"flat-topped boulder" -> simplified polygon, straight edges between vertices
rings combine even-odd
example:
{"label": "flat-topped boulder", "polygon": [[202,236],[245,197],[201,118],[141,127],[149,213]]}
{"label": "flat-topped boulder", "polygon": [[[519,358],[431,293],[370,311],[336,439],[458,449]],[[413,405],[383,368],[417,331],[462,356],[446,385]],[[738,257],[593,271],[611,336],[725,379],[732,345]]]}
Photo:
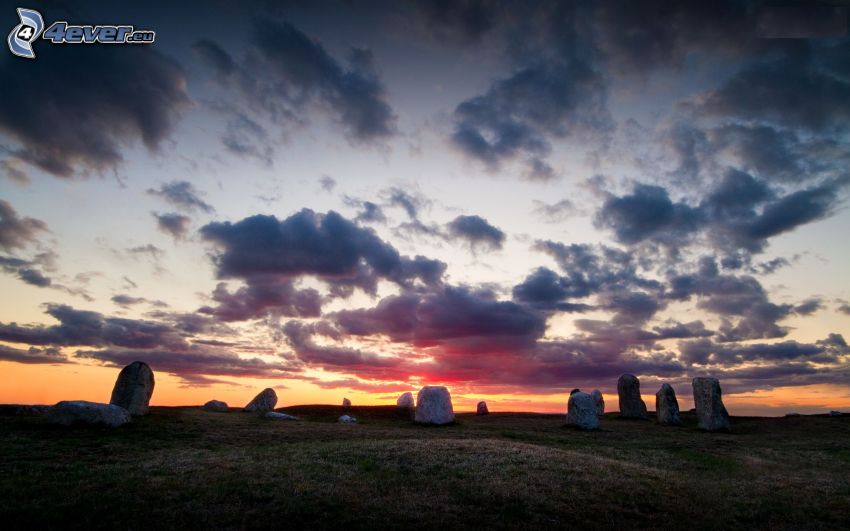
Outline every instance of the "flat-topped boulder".
{"label": "flat-topped boulder", "polygon": [[486,401],[480,401],[477,405],[476,411],[476,415],[488,415],[489,413],[488,407]]}
{"label": "flat-topped boulder", "polygon": [[640,384],[638,378],[631,374],[622,374],[618,380],[617,388],[619,397],[620,417],[634,419],[648,419],[646,406],[641,397],[640,388]]}
{"label": "flat-topped boulder", "polygon": [[155,384],[154,375],[148,364],[140,361],[134,361],[120,371],[111,395],[110,403],[125,409],[132,415],[140,416],[149,414],[149,403],[153,393]]}
{"label": "flat-topped boulder", "polygon": [[675,392],[670,384],[664,383],[656,394],[656,413],[658,422],[663,425],[672,426],[681,426],[682,422],[679,413],[679,408]]}
{"label": "flat-topped boulder", "polygon": [[591,392],[591,396],[593,399],[597,409],[597,416],[603,416],[605,411],[605,404],[603,396],[600,390],[595,389]]}
{"label": "flat-topped boulder", "polygon": [[411,392],[404,392],[397,400],[397,407],[404,409],[412,409],[415,407],[414,398]]}
{"label": "flat-topped boulder", "polygon": [[590,394],[579,391],[571,393],[568,400],[566,421],[567,425],[576,427],[585,430],[591,430],[598,429],[599,425],[599,421],[597,411],[597,406],[593,398]]}
{"label": "flat-topped boulder", "polygon": [[229,412],[229,407],[227,403],[222,401],[214,400],[210,400],[202,406],[202,410],[213,412]]}
{"label": "flat-topped boulder", "polygon": [[278,420],[297,421],[298,417],[284,413],[280,412],[269,411],[264,414],[263,417],[270,419]]}
{"label": "flat-topped boulder", "polygon": [[719,382],[716,378],[704,377],[698,377],[693,379],[692,383],[694,396],[694,400],[699,429],[706,431],[730,431],[731,425],[728,413],[722,401],[722,395]]}
{"label": "flat-topped boulder", "polygon": [[262,413],[272,411],[276,405],[278,400],[276,393],[273,389],[267,388],[262,391],[244,407],[244,411],[249,412],[255,412]]}
{"label": "flat-topped boulder", "polygon": [[415,422],[422,424],[439,425],[449,424],[454,422],[454,414],[450,394],[447,388],[443,386],[425,386],[418,392],[416,403]]}
{"label": "flat-topped boulder", "polygon": [[70,426],[76,424],[81,424],[111,427],[118,427],[131,421],[131,415],[127,410],[117,405],[97,403],[86,401],[61,401],[48,410],[46,419],[48,423],[63,426]]}

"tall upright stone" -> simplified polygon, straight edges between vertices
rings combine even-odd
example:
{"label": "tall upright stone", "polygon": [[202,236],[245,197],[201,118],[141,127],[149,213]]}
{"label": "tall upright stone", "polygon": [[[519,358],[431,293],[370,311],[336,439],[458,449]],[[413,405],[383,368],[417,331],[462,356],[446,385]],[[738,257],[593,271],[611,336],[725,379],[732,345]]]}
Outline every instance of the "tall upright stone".
{"label": "tall upright stone", "polygon": [[617,386],[619,398],[620,415],[622,418],[647,419],[647,411],[646,406],[641,397],[640,390],[640,384],[638,378],[631,374],[622,374],[618,380]]}
{"label": "tall upright stone", "polygon": [[663,425],[672,426],[681,426],[682,422],[679,413],[679,408],[675,392],[670,384],[664,383],[656,394],[656,413],[658,422]]}
{"label": "tall upright stone", "polygon": [[731,425],[728,413],[722,401],[721,390],[718,379],[707,377],[697,377],[692,380],[695,406],[699,429],[707,431],[730,431]]}
{"label": "tall upright stone", "polygon": [[594,389],[591,394],[591,398],[592,397],[596,405],[597,415],[599,416],[603,416],[605,411],[605,404],[603,396],[600,390]]}
{"label": "tall upright stone", "polygon": [[585,430],[591,430],[598,429],[599,425],[597,410],[597,406],[592,396],[586,393],[578,391],[571,394],[568,400],[566,424]]}
{"label": "tall upright stone", "polygon": [[480,401],[477,405],[476,415],[488,415],[489,411],[487,406],[486,401]]}
{"label": "tall upright stone", "polygon": [[346,410],[350,409],[351,407],[351,401],[347,398],[343,398],[342,405],[343,409]]}
{"label": "tall upright stone", "polygon": [[244,411],[249,412],[265,413],[273,411],[276,405],[278,399],[275,391],[271,388],[267,388],[262,391],[244,407]]}
{"label": "tall upright stone", "polygon": [[413,396],[411,392],[404,392],[397,400],[397,407],[401,409],[412,409],[415,407],[414,400]]}
{"label": "tall upright stone", "polygon": [[454,414],[450,394],[447,388],[442,386],[425,386],[419,392],[416,399],[415,422],[422,424],[441,425],[449,424],[454,422]]}
{"label": "tall upright stone", "polygon": [[155,384],[153,372],[146,362],[134,361],[120,371],[111,395],[110,404],[126,409],[131,415],[140,416],[149,414],[149,403],[153,393]]}

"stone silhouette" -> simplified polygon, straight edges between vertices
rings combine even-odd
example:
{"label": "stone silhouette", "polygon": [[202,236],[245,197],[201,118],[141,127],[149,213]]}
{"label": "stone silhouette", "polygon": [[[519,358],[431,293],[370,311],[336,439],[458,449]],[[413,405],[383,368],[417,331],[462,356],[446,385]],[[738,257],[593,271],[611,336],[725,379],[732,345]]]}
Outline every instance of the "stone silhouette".
{"label": "stone silhouette", "polygon": [[664,383],[656,394],[656,413],[658,422],[663,425],[672,426],[681,426],[682,422],[679,413],[679,408],[674,389],[669,384]]}
{"label": "stone silhouette", "polygon": [[441,425],[449,424],[454,422],[454,414],[450,394],[447,388],[442,386],[425,386],[418,392],[416,403],[415,417],[414,418],[415,422],[422,424]]}
{"label": "stone silhouette", "polygon": [[278,399],[274,390],[270,388],[266,388],[261,392],[250,402],[245,406],[244,411],[249,412],[256,412],[263,413],[272,411],[276,405]]}
{"label": "stone silhouette", "polygon": [[576,427],[585,430],[591,430],[598,429],[599,425],[597,410],[597,406],[592,396],[586,393],[578,391],[571,393],[567,406],[567,425]]}
{"label": "stone silhouette", "polygon": [[206,411],[217,412],[228,412],[229,408],[228,404],[222,401],[214,400],[210,400],[202,406],[202,409]]}
{"label": "stone silhouette", "polygon": [[415,408],[413,396],[411,392],[404,392],[397,400],[397,408],[411,409]]}
{"label": "stone silhouette", "polygon": [[707,431],[729,431],[731,427],[728,413],[722,401],[721,390],[718,379],[707,377],[697,377],[692,380],[695,406],[699,429]]}
{"label": "stone silhouette", "polygon": [[594,389],[591,394],[591,396],[596,404],[597,412],[597,416],[603,416],[605,411],[605,404],[603,396],[600,390]]}
{"label": "stone silhouette", "polygon": [[270,411],[262,415],[266,418],[277,420],[297,421],[298,417],[284,413],[278,412]]}
{"label": "stone silhouette", "polygon": [[134,361],[121,370],[114,386],[109,403],[125,409],[132,415],[139,416],[149,414],[149,403],[154,390],[155,383],[153,371],[146,363],[139,361]]}
{"label": "stone silhouette", "polygon": [[351,401],[347,398],[344,398],[342,402],[342,405],[343,409],[347,410],[350,409],[351,405]]}
{"label": "stone silhouette", "polygon": [[643,419],[648,419],[646,406],[641,397],[640,390],[640,384],[638,378],[631,374],[622,374],[619,379],[617,386],[619,398],[620,415],[622,418]]}
{"label": "stone silhouette", "polygon": [[352,424],[357,423],[357,419],[351,416],[347,415],[343,415],[338,418],[338,422],[341,423],[348,424]]}
{"label": "stone silhouette", "polygon": [[477,409],[476,414],[479,415],[488,415],[489,411],[487,405],[485,401],[480,401],[477,405]]}
{"label": "stone silhouette", "polygon": [[46,416],[47,423],[65,426],[69,426],[73,424],[85,424],[112,427],[118,427],[131,421],[131,415],[125,408],[112,404],[104,404],[85,401],[62,401],[51,407]]}

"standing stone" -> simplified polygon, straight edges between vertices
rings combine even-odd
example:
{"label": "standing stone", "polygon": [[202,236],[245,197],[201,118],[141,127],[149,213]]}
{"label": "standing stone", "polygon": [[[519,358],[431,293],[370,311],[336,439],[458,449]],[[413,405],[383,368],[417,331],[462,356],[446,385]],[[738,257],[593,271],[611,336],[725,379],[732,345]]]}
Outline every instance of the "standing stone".
{"label": "standing stone", "polygon": [[148,414],[150,399],[153,393],[155,384],[153,372],[146,362],[134,361],[121,370],[114,386],[111,397],[110,403],[125,409],[132,415],[139,416]]}
{"label": "standing stone", "polygon": [[679,408],[674,389],[669,384],[664,383],[656,394],[656,413],[658,422],[663,425],[674,426],[681,426],[682,424],[679,413]]}
{"label": "standing stone", "polygon": [[244,411],[249,412],[257,412],[264,413],[272,411],[276,405],[278,399],[274,390],[270,388],[266,388],[261,392],[250,402],[245,406]]}
{"label": "standing stone", "polygon": [[597,410],[597,406],[592,396],[589,394],[579,391],[571,394],[568,401],[567,408],[567,425],[576,427],[585,430],[591,430],[598,429],[599,425]]}
{"label": "standing stone", "polygon": [[647,419],[647,411],[646,406],[641,397],[640,390],[640,384],[638,378],[630,374],[624,374],[619,378],[617,386],[619,398],[620,416],[623,418]]}
{"label": "standing stone", "polygon": [[48,411],[46,419],[48,423],[64,426],[69,426],[76,423],[112,427],[118,427],[131,421],[131,415],[125,408],[112,404],[104,404],[85,401],[60,401]]}
{"label": "standing stone", "polygon": [[342,402],[342,406],[344,410],[346,410],[350,409],[351,405],[351,401],[348,398],[344,398]]}
{"label": "standing stone", "polygon": [[202,406],[202,410],[213,412],[228,412],[229,408],[228,404],[222,401],[214,400],[210,400]]}
{"label": "standing stone", "polygon": [[442,425],[449,424],[454,422],[454,414],[450,394],[447,388],[442,386],[425,386],[419,392],[416,399],[415,422],[422,424]]}
{"label": "standing stone", "polygon": [[597,415],[603,417],[605,409],[605,404],[603,396],[600,390],[596,389],[592,391],[591,396],[593,398],[596,405]]}
{"label": "standing stone", "polygon": [[722,401],[721,390],[718,379],[707,377],[697,377],[692,380],[695,406],[699,429],[707,431],[729,431],[731,427],[728,413]]}
{"label": "standing stone", "polygon": [[489,411],[487,405],[485,401],[480,401],[477,405],[477,409],[476,414],[479,415],[488,415]]}
{"label": "standing stone", "polygon": [[397,400],[397,407],[404,409],[414,409],[414,400],[413,396],[411,392],[404,392]]}

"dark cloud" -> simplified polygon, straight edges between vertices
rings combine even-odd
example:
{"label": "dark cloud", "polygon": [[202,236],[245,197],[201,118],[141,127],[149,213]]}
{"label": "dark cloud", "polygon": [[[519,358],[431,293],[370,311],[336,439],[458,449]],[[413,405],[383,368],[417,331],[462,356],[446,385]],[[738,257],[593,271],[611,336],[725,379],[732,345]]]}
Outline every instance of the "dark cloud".
{"label": "dark cloud", "polygon": [[569,279],[560,277],[556,272],[544,267],[540,267],[535,270],[521,283],[513,287],[512,292],[513,300],[543,310],[555,310],[567,312],[584,312],[593,309],[589,304],[565,302],[572,294],[569,283]]}
{"label": "dark cloud", "polygon": [[157,225],[160,230],[176,239],[182,239],[188,234],[191,222],[191,219],[187,216],[175,213],[152,213],[157,221]]}
{"label": "dark cloud", "polygon": [[319,183],[321,188],[325,191],[329,193],[333,191],[337,184],[336,180],[331,177],[327,175],[322,175],[319,179]]}
{"label": "dark cloud", "polygon": [[841,335],[832,333],[827,339],[811,344],[802,343],[795,341],[786,341],[775,343],[739,344],[733,343],[720,344],[707,339],[703,339],[681,342],[679,348],[683,361],[705,365],[711,364],[720,365],[735,365],[753,362],[765,362],[798,360],[816,363],[835,363],[850,352]]}
{"label": "dark cloud", "polygon": [[568,199],[563,200],[550,204],[540,201],[534,201],[535,206],[534,211],[539,216],[547,223],[559,223],[564,221],[577,213],[577,208],[573,202]]}
{"label": "dark cloud", "polygon": [[35,241],[39,234],[48,230],[47,226],[43,221],[33,218],[25,217],[21,217],[9,202],[0,199],[0,248],[9,251],[22,248]]}
{"label": "dark cloud", "polygon": [[505,234],[503,231],[492,225],[487,220],[476,215],[460,215],[447,224],[447,231],[450,238],[462,240],[469,244],[473,250],[497,250],[501,249],[506,238]]}
{"label": "dark cloud", "polygon": [[9,347],[4,345],[0,345],[0,361],[9,361],[17,363],[30,364],[53,364],[68,363],[67,359],[57,348],[48,348],[42,349],[34,347],[25,350]]}
{"label": "dark cloud", "polygon": [[216,222],[203,226],[200,232],[204,239],[215,244],[219,251],[214,255],[218,276],[222,278],[250,278],[264,276],[275,276],[292,279],[301,276],[313,276],[333,285],[358,287],[369,293],[375,293],[379,277],[404,286],[410,285],[416,278],[430,285],[439,281],[446,264],[421,257],[412,258],[402,257],[395,248],[382,240],[370,229],[359,227],[333,211],[323,215],[305,209],[282,221],[272,216],[252,216],[236,223]]}
{"label": "dark cloud", "polygon": [[297,290],[291,280],[282,280],[271,275],[270,277],[250,277],[247,285],[233,292],[229,292],[225,283],[219,283],[212,294],[212,299],[216,302],[216,306],[204,306],[197,311],[209,315],[226,322],[261,318],[266,316],[317,317],[321,314],[321,298],[318,292],[312,289]]}
{"label": "dark cloud", "polygon": [[152,300],[142,297],[136,297],[126,294],[119,294],[112,296],[110,300],[117,305],[126,308],[141,304],[149,304],[156,307],[165,307],[168,305],[162,301],[156,300]]}
{"label": "dark cloud", "polygon": [[497,0],[415,0],[416,6],[424,17],[427,25],[437,38],[442,39],[449,38],[462,43],[471,43],[476,42],[494,27],[499,17],[501,5]]}
{"label": "dark cloud", "polygon": [[161,184],[158,189],[148,189],[147,193],[161,198],[174,206],[189,212],[197,210],[202,212],[209,213],[215,212],[213,207],[201,199],[201,193],[195,188],[193,184],[187,181],[172,181],[170,182]]}
{"label": "dark cloud", "polygon": [[347,69],[330,55],[321,44],[287,22],[262,18],[255,21],[253,32],[253,49],[241,66],[219,46],[209,41],[200,41],[193,49],[213,70],[223,85],[241,91],[246,100],[245,104],[280,124],[305,123],[304,109],[312,105],[327,111],[340,123],[348,139],[356,143],[377,143],[395,134],[396,117],[386,100],[385,89],[379,77],[372,52],[366,49],[352,48],[349,53]]}
{"label": "dark cloud", "polygon": [[357,208],[360,210],[354,219],[355,222],[362,223],[384,223],[387,219],[381,207],[376,203],[369,201],[362,201],[345,195],[344,200],[346,205]]}
{"label": "dark cloud", "polygon": [[805,316],[811,315],[824,307],[823,302],[820,298],[815,297],[806,300],[799,304],[794,307],[794,312],[800,315]]}
{"label": "dark cloud", "polygon": [[[116,168],[123,160],[122,148],[140,141],[152,152],[169,136],[181,114],[189,104],[184,73],[176,62],[149,46],[58,46],[23,67],[17,57],[6,55],[0,61],[0,78],[5,79],[0,114],[0,130],[20,145],[13,152],[14,156],[57,176],[68,177],[85,170],[105,171]],[[63,79],[61,91],[56,89],[56,79]]]}
{"label": "dark cloud", "polygon": [[18,270],[18,275],[21,280],[28,284],[40,287],[46,287],[51,285],[52,281],[41,272],[37,270],[27,268]]}

